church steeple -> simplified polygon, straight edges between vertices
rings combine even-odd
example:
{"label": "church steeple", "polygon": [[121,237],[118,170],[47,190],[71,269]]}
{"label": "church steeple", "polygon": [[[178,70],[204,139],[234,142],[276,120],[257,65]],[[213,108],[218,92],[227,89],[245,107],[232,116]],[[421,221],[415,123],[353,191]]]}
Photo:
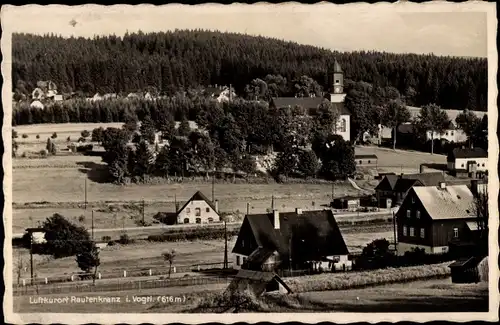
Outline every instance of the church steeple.
{"label": "church steeple", "polygon": [[332,91],[333,94],[343,94],[344,80],[343,71],[340,65],[336,59],[335,58],[333,69]]}

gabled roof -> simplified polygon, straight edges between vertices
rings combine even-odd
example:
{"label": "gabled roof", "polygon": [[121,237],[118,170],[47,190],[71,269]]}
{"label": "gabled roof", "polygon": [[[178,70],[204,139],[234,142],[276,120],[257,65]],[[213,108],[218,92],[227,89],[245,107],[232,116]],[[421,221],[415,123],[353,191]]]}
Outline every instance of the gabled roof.
{"label": "gabled roof", "polygon": [[[276,108],[280,108],[291,107],[299,106],[307,110],[314,109],[318,108],[323,101],[328,99],[322,97],[277,97],[272,99],[272,103]],[[342,115],[350,115],[349,110],[345,107],[344,103],[332,103],[333,107],[337,108],[341,116]]]}
{"label": "gabled roof", "polygon": [[450,161],[454,161],[455,159],[472,158],[487,158],[488,156],[487,152],[483,149],[478,147],[474,148],[454,148],[448,155],[447,160]]}
{"label": "gabled roof", "polygon": [[429,215],[433,220],[454,219],[461,219],[473,217],[473,195],[469,188],[465,185],[450,185],[442,189],[437,186],[429,186],[413,187],[412,190],[418,198]]}
{"label": "gabled roof", "polygon": [[[321,210],[317,211],[304,211],[300,214],[293,212],[283,212],[279,213],[280,229],[274,229],[274,213],[247,215],[243,223],[247,222],[258,247],[266,249],[267,254],[276,251],[282,256],[289,256],[290,250],[290,241],[292,241],[292,246],[293,250],[292,255],[299,256],[304,259],[313,260],[321,258],[325,256],[342,255],[348,255],[348,250],[331,210]],[[246,255],[244,248],[239,246],[237,241],[237,245],[233,249],[233,253]],[[240,236],[246,235],[240,232]]]}
{"label": "gabled roof", "polygon": [[201,191],[197,191],[179,210],[176,212],[178,213],[184,210],[189,203],[193,201],[205,201],[212,209],[218,213],[216,210],[215,206],[212,203]]}
{"label": "gabled roof", "polygon": [[428,173],[407,174],[399,175],[385,175],[375,189],[376,190],[390,191],[405,192],[410,188],[416,185],[431,186],[437,186],[441,182],[445,181],[444,175],[440,172],[432,172]]}

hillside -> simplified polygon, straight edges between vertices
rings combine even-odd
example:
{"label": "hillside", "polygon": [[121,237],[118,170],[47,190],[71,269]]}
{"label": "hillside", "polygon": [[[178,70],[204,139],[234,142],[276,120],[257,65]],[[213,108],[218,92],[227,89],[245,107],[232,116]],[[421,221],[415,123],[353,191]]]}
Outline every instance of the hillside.
{"label": "hillside", "polygon": [[335,58],[339,61],[348,79],[355,81],[365,81],[381,87],[393,86],[412,100],[409,104],[420,106],[433,102],[446,109],[465,109],[486,110],[487,86],[487,60],[443,57],[429,55],[395,54],[372,52],[341,53],[269,38],[198,30],[192,31],[177,31],[145,34],[141,33],[127,34],[122,38],[114,36],[102,36],[91,39],[81,38],[64,38],[52,35],[40,36],[24,34],[14,34],[12,39],[13,53],[13,84],[17,92],[29,94],[38,80],[53,80],[63,92],[80,91],[90,94],[94,93],[127,92],[142,90],[151,85],[164,92],[170,93],[181,88],[191,88],[198,85],[233,84],[239,93],[255,78],[264,78],[267,74],[280,75],[290,81],[302,75],[312,76],[325,89],[328,84],[328,70]]}

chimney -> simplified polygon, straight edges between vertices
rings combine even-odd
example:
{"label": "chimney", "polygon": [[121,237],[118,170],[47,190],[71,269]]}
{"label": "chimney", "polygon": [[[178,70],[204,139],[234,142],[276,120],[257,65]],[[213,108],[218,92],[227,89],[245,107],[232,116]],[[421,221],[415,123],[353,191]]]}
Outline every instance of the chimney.
{"label": "chimney", "polygon": [[440,182],[439,185],[440,189],[446,189],[446,183],[444,182]]}
{"label": "chimney", "polygon": [[424,173],[425,169],[425,165],[423,164],[421,164],[420,167],[420,173]]}
{"label": "chimney", "polygon": [[219,203],[218,200],[215,200],[215,204],[214,202],[215,206],[215,212],[219,213],[219,209],[218,204]]}
{"label": "chimney", "polygon": [[274,223],[274,229],[280,229],[280,225],[279,212],[278,210],[273,210],[273,216],[274,220],[273,225]]}
{"label": "chimney", "polygon": [[404,174],[402,172],[399,177],[401,179],[402,179]]}
{"label": "chimney", "polygon": [[296,208],[295,211],[297,215],[301,215],[302,213],[302,209],[300,208]]}

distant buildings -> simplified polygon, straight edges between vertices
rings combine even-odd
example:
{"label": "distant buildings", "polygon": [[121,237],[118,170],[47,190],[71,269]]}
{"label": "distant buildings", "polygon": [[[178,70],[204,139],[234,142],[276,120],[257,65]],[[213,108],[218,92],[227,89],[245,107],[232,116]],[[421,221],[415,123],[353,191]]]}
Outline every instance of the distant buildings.
{"label": "distant buildings", "polygon": [[448,185],[442,181],[438,186],[417,186],[410,189],[396,215],[397,231],[397,253],[401,255],[416,248],[422,249],[429,254],[448,253],[450,243],[457,241],[465,241],[472,237],[477,228],[477,218],[474,214],[473,207],[473,194],[466,185]]}
{"label": "distant buildings", "polygon": [[199,224],[217,222],[222,221],[218,212],[218,200],[213,203],[203,194],[198,190],[176,213],[176,219],[178,224],[184,223],[182,224],[194,223]]}
{"label": "distant buildings", "polygon": [[232,252],[235,258],[234,267],[260,271],[269,271],[293,269],[303,269],[307,267],[314,269],[332,270],[334,268],[343,270],[350,267],[352,263],[348,259],[348,250],[331,210],[306,211],[297,208],[295,212],[280,212],[275,209],[272,213],[262,214],[246,215],[239,232],[238,238]]}
{"label": "distant buildings", "polygon": [[475,178],[477,172],[487,172],[488,168],[488,154],[484,149],[480,148],[455,148],[448,154],[447,159],[447,167],[450,172],[455,175],[459,176],[461,175]]}
{"label": "distant buildings", "polygon": [[382,208],[390,208],[390,207],[401,203],[410,189],[414,186],[436,186],[445,181],[443,173],[439,172],[433,172],[431,173],[405,174],[397,175],[385,175],[375,188],[377,198],[378,206]]}
{"label": "distant buildings", "polygon": [[214,87],[210,86],[206,88],[204,92],[206,96],[210,97],[218,101],[219,102],[228,102],[233,99],[237,97],[237,96],[232,86],[230,84],[229,86],[215,85]]}

